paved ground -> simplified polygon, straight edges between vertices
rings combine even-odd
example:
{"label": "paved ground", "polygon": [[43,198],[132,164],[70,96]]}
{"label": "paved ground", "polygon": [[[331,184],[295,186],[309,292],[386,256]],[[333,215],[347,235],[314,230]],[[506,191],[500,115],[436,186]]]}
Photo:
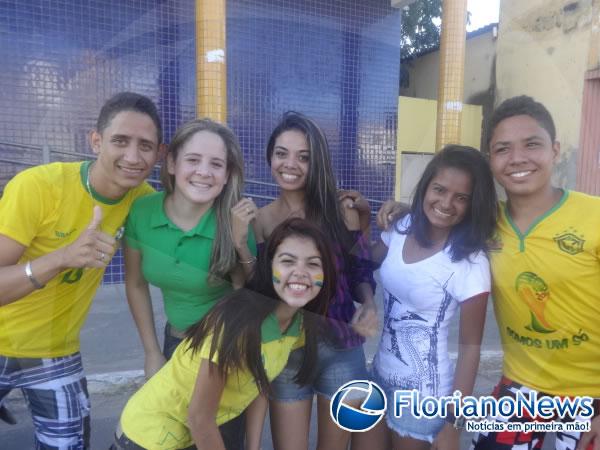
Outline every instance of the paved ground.
{"label": "paved ground", "polygon": [[[122,408],[126,401],[142,380],[143,356],[141,345],[127,306],[123,286],[102,286],[95,300],[89,317],[82,334],[82,350],[92,398],[92,449],[107,449],[110,444],[113,432]],[[501,354],[499,340],[491,308],[489,308],[488,318],[482,351],[482,358],[476,388],[476,394],[488,394],[499,378],[501,367]],[[13,392],[8,399],[8,407],[18,416],[19,423],[12,427],[0,422],[0,450],[26,450],[32,448],[32,425],[25,405],[19,392]],[[153,291],[155,302],[155,312],[159,330],[164,323],[160,295],[157,291]],[[449,351],[451,355],[456,353],[457,327],[455,323],[451,330]],[[372,357],[377,347],[377,337],[368,341],[366,345],[367,356]],[[265,434],[263,450],[271,449],[270,434],[267,427]],[[315,444],[314,419],[311,434],[311,449]],[[467,448],[468,436],[464,434],[461,448]],[[378,295],[379,302],[382,296]]]}

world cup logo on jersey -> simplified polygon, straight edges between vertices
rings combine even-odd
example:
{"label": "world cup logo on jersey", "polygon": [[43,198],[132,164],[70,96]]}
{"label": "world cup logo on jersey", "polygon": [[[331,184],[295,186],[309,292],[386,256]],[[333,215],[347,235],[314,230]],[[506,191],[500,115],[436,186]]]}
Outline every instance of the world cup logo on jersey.
{"label": "world cup logo on jersey", "polygon": [[544,280],[536,274],[531,272],[523,272],[516,278],[516,289],[520,297],[527,305],[531,314],[531,323],[526,328],[532,331],[543,333],[551,333],[555,331],[545,317],[545,310],[550,300],[550,292],[548,287]]}
{"label": "world cup logo on jersey", "polygon": [[376,383],[366,380],[353,380],[339,388],[332,398],[330,405],[330,414],[333,421],[342,429],[352,432],[360,432],[367,431],[374,427],[381,419],[385,413],[387,404],[386,397],[383,391]]}

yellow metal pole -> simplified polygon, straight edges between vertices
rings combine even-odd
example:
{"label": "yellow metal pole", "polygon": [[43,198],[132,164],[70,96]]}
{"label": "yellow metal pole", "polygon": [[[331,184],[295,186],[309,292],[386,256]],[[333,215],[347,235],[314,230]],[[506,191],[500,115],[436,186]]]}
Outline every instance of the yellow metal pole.
{"label": "yellow metal pole", "polygon": [[207,117],[225,124],[227,117],[227,87],[226,46],[226,0],[196,0],[196,86],[197,90],[196,103],[196,109],[198,117]]}
{"label": "yellow metal pole", "polygon": [[436,138],[436,146],[434,150],[438,151],[444,146],[451,143],[460,143],[461,129],[461,115],[463,106],[464,86],[464,70],[466,34],[467,0],[442,0],[442,14],[440,52],[440,68],[438,94]]}

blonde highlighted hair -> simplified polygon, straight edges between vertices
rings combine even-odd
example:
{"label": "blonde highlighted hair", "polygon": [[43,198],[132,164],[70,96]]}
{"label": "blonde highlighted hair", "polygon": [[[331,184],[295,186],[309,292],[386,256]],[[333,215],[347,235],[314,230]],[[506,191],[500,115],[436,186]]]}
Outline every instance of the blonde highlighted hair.
{"label": "blonde highlighted hair", "polygon": [[[226,126],[207,118],[191,120],[179,128],[176,132],[168,147],[167,155],[171,155],[172,161],[176,161],[180,150],[195,134],[205,131],[218,135],[222,140],[226,149],[226,160],[228,179],[222,191],[215,200],[213,206],[216,216],[217,224],[209,271],[209,281],[213,283],[222,282],[235,266],[237,262],[237,256],[233,241],[231,218],[231,209],[241,198],[242,188],[244,183],[243,174],[243,158],[239,142],[233,131]],[[175,184],[175,176],[168,173],[166,161],[162,166],[161,177],[163,185],[169,196],[173,192]]]}

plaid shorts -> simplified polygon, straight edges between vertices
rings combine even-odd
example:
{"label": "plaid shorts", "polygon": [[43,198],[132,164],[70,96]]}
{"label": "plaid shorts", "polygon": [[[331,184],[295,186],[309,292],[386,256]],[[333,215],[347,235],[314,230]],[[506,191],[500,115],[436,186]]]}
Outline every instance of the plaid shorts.
{"label": "plaid shorts", "polygon": [[12,389],[20,388],[29,405],[35,429],[35,450],[80,450],[89,448],[90,426],[90,403],[80,352],[68,356],[53,358],[17,358],[0,356],[0,405]]}
{"label": "plaid shorts", "polygon": [[[471,450],[538,450],[542,448],[547,432],[524,432],[502,431],[500,432],[483,432],[475,435],[471,444]],[[518,390],[526,395],[534,390],[526,387],[503,376],[491,395],[495,398],[515,397]],[[555,450],[575,450],[582,433],[574,431],[567,432],[556,432]],[[521,419],[514,416],[509,419],[498,417],[489,417],[486,419],[500,422],[526,422],[558,421],[558,418],[548,419],[533,418],[524,411]],[[600,415],[600,400],[596,399],[594,403],[594,416]],[[578,420],[585,421],[590,420],[577,417],[565,417],[562,421],[569,421]],[[545,396],[554,397],[550,394],[538,393],[538,398]],[[592,442],[585,450],[593,450],[593,442]]]}

